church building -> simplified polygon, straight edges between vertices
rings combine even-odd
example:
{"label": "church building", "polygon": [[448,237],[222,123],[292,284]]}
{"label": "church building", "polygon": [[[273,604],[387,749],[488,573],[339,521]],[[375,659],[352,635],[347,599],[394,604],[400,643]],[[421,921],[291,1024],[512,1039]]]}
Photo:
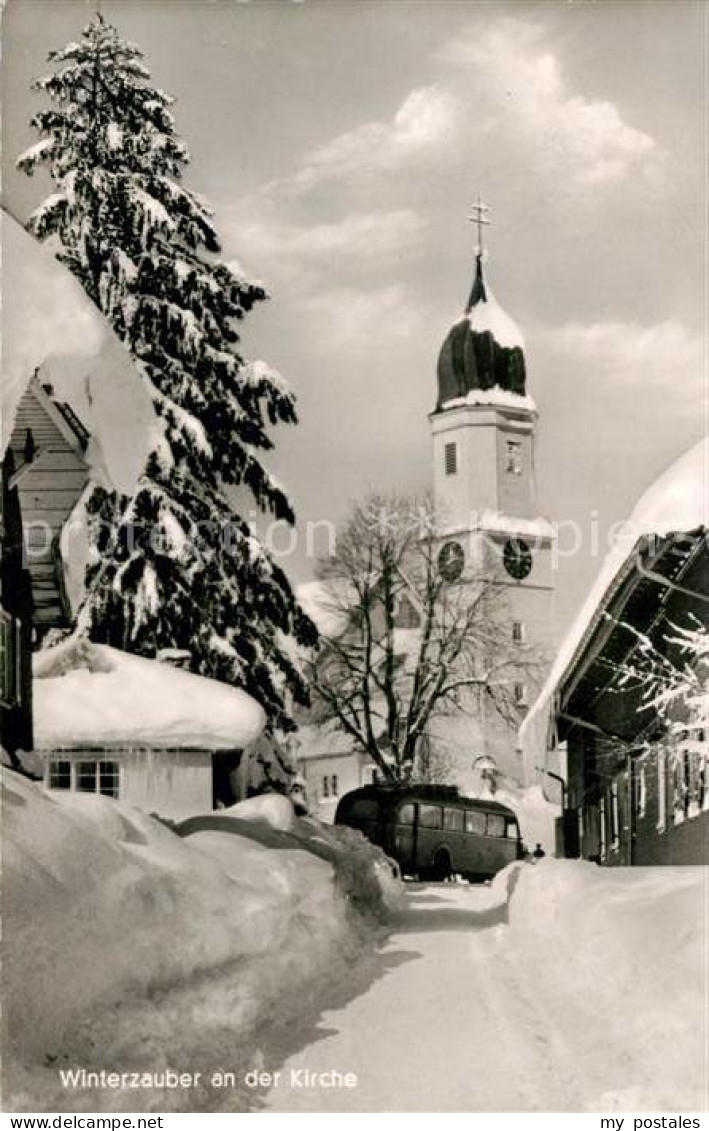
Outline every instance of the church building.
{"label": "church building", "polygon": [[[439,569],[451,586],[474,586],[479,577],[493,579],[498,586],[511,653],[518,649],[530,658],[512,689],[521,717],[534,699],[551,661],[554,642],[554,526],[538,512],[535,469],[538,410],[528,390],[523,334],[495,299],[486,276],[481,236],[488,209],[479,202],[472,218],[479,225],[472,286],[465,309],[446,336],[439,354],[437,402],[429,418],[432,436],[434,506],[438,517]],[[515,732],[490,703],[473,723],[470,716],[439,722],[440,738],[454,748],[453,762],[463,770],[473,756],[492,756],[505,773],[522,781],[523,772],[515,754]]]}
{"label": "church building", "polygon": [[[460,712],[434,716],[427,726],[426,743],[437,777],[471,791],[482,786],[475,766],[495,764],[511,783],[528,784],[535,767],[524,767],[517,751],[516,732],[545,678],[551,662],[554,643],[554,526],[538,512],[535,475],[537,408],[528,391],[524,342],[521,331],[495,300],[487,276],[481,238],[488,208],[478,201],[472,218],[479,227],[472,286],[466,305],[446,335],[439,353],[435,407],[429,416],[432,439],[432,481],[435,516],[435,552],[441,576],[455,599],[477,596],[481,583],[492,583],[497,627],[508,636],[510,664],[503,677],[507,710],[502,713],[491,697],[468,691]],[[327,819],[342,793],[370,781],[376,770],[363,751],[355,751],[352,740],[332,723],[325,725],[310,713],[296,735],[296,755],[312,807]],[[328,601],[319,582],[303,585],[298,595],[326,638],[333,633],[327,612]],[[394,627],[409,632],[414,620]]]}

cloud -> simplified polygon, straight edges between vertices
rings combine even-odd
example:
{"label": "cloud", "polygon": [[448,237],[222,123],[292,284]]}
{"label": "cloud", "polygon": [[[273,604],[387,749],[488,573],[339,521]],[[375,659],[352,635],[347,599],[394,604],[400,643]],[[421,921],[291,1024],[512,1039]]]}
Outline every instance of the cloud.
{"label": "cloud", "polygon": [[276,218],[263,218],[240,225],[234,221],[229,224],[229,232],[233,234],[233,240],[245,254],[253,254],[271,260],[278,257],[312,260],[333,256],[361,259],[384,259],[399,255],[418,242],[425,225],[420,216],[413,209],[396,209],[379,212],[354,212],[335,223],[300,224],[279,222]]}
{"label": "cloud", "polygon": [[467,36],[449,41],[439,53],[439,61],[474,82],[478,99],[474,130],[493,135],[521,154],[531,152],[530,169],[542,165],[554,168],[560,177],[573,178],[580,184],[595,185],[616,181],[633,173],[655,169],[665,158],[652,136],[626,123],[614,103],[603,100],[590,100],[569,90],[556,55],[542,48],[540,28],[519,20],[503,20],[482,33],[476,24]]}
{"label": "cloud", "polygon": [[323,181],[370,173],[392,171],[407,163],[413,158],[443,145],[455,131],[458,119],[458,103],[455,95],[440,86],[435,85],[415,89],[408,94],[391,120],[368,122],[338,135],[325,145],[312,151],[304,157],[301,168],[289,180],[290,187],[307,191]]}
{"label": "cloud", "polygon": [[352,348],[362,345],[369,348],[373,337],[391,342],[409,339],[420,327],[422,319],[420,308],[401,284],[391,285],[367,291],[356,288],[338,288],[311,296],[301,303],[301,308],[310,320],[310,325],[319,327],[314,339],[321,348],[328,350],[334,346]]}
{"label": "cloud", "polygon": [[629,394],[637,405],[639,397],[657,404],[658,394],[665,397],[665,412],[697,414],[705,393],[701,341],[698,335],[693,335],[679,321],[667,320],[650,326],[635,322],[605,321],[588,324],[569,322],[556,329],[550,327],[544,334],[545,342],[561,372],[565,373],[571,383],[577,375],[583,375],[596,388],[603,399],[608,399],[611,390],[616,401]]}
{"label": "cloud", "polygon": [[597,369],[611,371],[617,375],[652,381],[673,381],[680,372],[689,381],[694,373],[701,378],[702,349],[699,338],[690,334],[683,324],[674,320],[668,320],[649,326],[635,322],[615,321],[610,320],[587,324],[568,322],[555,332],[557,348],[570,357],[593,361]]}

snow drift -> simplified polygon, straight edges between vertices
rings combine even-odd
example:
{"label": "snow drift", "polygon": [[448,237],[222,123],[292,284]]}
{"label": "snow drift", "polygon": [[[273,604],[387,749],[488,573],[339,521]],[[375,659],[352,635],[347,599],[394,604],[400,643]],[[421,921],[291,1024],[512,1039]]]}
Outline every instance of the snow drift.
{"label": "snow drift", "polygon": [[[707,964],[706,946],[709,870],[698,867],[604,869],[584,862],[545,860],[536,865],[512,865],[508,944],[524,983],[547,1008],[551,1054],[564,1058],[564,1046],[573,1040],[575,1055],[571,1071],[580,1077],[578,1091],[586,1097],[586,1111],[698,1111],[706,1109],[706,1052],[701,1038],[705,1028]],[[615,1079],[609,1071],[609,1059],[614,1065]],[[567,1036],[558,1031],[560,1018]]]}
{"label": "snow drift", "polygon": [[[355,915],[332,865],[296,843],[276,852],[251,838],[207,829],[185,838],[138,811],[105,798],[76,795],[52,795],[10,771],[3,771],[4,845],[4,951],[3,990],[6,1060],[6,1096],[13,1095],[14,1110],[118,1109],[135,1110],[136,1098],[111,1093],[77,1096],[62,1093],[55,1065],[88,1064],[119,1071],[139,1060],[145,1068],[164,1063],[166,1050],[183,1062],[223,1055],[225,1031],[231,1044],[277,1011],[287,1017],[287,992],[295,987],[302,998],[307,981],[354,957],[369,929],[364,915]],[[372,850],[362,843],[354,867],[366,877],[359,886],[358,910],[380,914],[384,903],[373,894]],[[163,1110],[166,1096],[138,1098]],[[368,909],[362,900],[367,890],[373,895]]]}

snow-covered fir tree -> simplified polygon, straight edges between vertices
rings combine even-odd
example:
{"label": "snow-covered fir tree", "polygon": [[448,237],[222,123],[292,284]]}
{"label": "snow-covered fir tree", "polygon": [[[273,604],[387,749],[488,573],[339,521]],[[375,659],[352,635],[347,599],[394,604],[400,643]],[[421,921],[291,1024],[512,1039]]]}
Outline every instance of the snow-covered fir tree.
{"label": "snow-covered fir tree", "polygon": [[53,71],[33,84],[52,101],[31,122],[43,137],[17,161],[27,175],[44,166],[56,187],[36,210],[27,225],[41,240],[49,240],[132,353],[164,425],[165,442],[152,454],[133,498],[119,498],[96,487],[87,507],[92,518],[94,561],[87,575],[87,594],[78,616],[78,629],[94,638],[149,656],[166,647],[190,649],[195,671],[244,687],[264,705],[272,727],[291,727],[290,705],[307,701],[307,690],[288,639],[304,648],[316,643],[316,630],[297,604],[287,578],[230,503],[234,488],[248,488],[262,512],[291,523],[295,519],[289,499],[261,462],[260,455],[272,447],[268,426],[296,422],[295,399],[280,376],[263,362],[246,363],[238,351],[237,322],[267,294],[219,260],[220,243],[208,204],[181,182],[189,158],[169,108],[173,99],[152,85],[138,48],[98,15],[77,40],[49,56]]}

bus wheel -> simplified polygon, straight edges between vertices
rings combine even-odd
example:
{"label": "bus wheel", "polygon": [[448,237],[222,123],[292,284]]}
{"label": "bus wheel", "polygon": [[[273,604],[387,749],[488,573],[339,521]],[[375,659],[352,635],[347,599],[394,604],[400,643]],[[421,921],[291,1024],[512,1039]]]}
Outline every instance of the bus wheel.
{"label": "bus wheel", "polygon": [[444,881],[450,879],[452,874],[452,868],[450,856],[446,849],[440,849],[435,853],[430,870],[431,879],[435,881]]}

